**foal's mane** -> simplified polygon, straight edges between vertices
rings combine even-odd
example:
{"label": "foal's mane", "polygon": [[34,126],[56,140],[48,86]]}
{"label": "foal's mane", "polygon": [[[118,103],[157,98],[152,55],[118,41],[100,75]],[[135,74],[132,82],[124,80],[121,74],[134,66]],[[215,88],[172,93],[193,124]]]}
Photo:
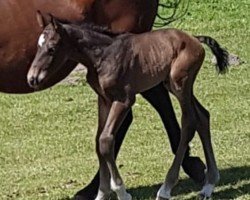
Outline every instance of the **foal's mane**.
{"label": "foal's mane", "polygon": [[92,23],[85,22],[80,25],[81,28],[85,28],[89,30],[103,34],[112,38],[118,36],[123,33],[125,32],[114,32],[107,26],[102,26]]}
{"label": "foal's mane", "polygon": [[116,37],[124,33],[126,32],[116,32],[112,31],[109,27],[105,25],[106,26],[101,26],[94,23],[85,21],[78,23],[74,23],[67,21],[56,18],[56,20],[60,23],[69,25],[73,26],[78,27],[92,31],[103,34],[112,38]]}

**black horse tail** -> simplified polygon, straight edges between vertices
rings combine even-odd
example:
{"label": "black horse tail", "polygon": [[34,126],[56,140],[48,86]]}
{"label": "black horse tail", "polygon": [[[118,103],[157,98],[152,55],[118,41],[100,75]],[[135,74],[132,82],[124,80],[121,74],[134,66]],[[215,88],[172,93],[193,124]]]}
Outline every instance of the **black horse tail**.
{"label": "black horse tail", "polygon": [[216,58],[217,63],[216,66],[217,70],[219,73],[223,73],[227,72],[229,63],[229,57],[228,59],[229,54],[226,50],[222,48],[216,40],[208,36],[193,36],[196,38],[202,43],[206,44],[211,50],[215,56]]}

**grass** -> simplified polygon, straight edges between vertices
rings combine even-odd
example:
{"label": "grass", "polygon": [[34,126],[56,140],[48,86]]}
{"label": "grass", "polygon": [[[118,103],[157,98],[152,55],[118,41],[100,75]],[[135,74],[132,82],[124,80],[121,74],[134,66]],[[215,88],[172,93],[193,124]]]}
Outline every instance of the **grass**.
{"label": "grass", "polygon": [[[39,93],[24,95],[14,95],[0,94],[1,113],[0,118],[0,199],[31,200],[66,200],[90,181],[99,166],[94,151],[94,142],[97,120],[96,96],[84,80],[77,86],[66,86],[60,85]],[[202,103],[211,112],[211,127],[214,148],[221,175],[221,180],[215,191],[213,199],[227,199],[250,200],[250,127],[249,123],[250,103],[250,59],[250,15],[249,11],[250,7],[248,0],[237,1],[229,0],[192,0],[187,15],[179,21],[171,25],[182,29],[196,35],[202,34],[211,36],[215,38],[232,53],[237,54],[245,63],[239,66],[232,66],[228,74],[224,76],[218,76],[210,62],[211,54],[208,50],[206,60],[196,82],[195,93]],[[134,113],[134,121],[128,133],[117,162],[127,186],[136,200],[150,200],[154,198],[158,188],[171,164],[173,157],[161,122],[157,114],[139,95],[133,109]],[[173,191],[174,199],[193,199],[199,189],[182,171],[180,182]],[[204,158],[199,139],[195,137],[191,144],[193,155],[198,155]],[[179,118],[180,112],[177,102],[173,99],[176,112]]]}

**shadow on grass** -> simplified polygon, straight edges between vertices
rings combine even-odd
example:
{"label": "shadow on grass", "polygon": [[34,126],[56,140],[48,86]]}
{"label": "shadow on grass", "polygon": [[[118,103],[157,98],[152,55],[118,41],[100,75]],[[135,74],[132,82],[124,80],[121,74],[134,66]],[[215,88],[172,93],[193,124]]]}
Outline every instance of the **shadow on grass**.
{"label": "shadow on grass", "polygon": [[[213,200],[225,200],[234,199],[243,195],[250,194],[250,166],[241,166],[243,167],[238,167],[220,170],[220,174],[221,178],[219,184],[217,185],[218,191],[213,194]],[[128,192],[132,195],[134,200],[155,199],[157,192],[161,185],[162,184],[156,184],[149,186],[141,186],[134,188],[128,189]],[[197,192],[202,188],[195,184],[192,180],[188,179],[184,179],[179,181],[178,185],[174,189],[172,195],[175,196],[180,195],[184,195],[193,192]],[[59,200],[72,200],[72,198],[66,197]],[[192,197],[187,200],[195,199],[195,197]],[[111,200],[117,199],[111,197]],[[243,182],[246,181],[246,183]]]}
{"label": "shadow on grass", "polygon": [[[249,181],[250,179],[250,166],[241,166],[243,167],[239,167],[224,169],[220,170],[220,173],[221,179],[217,187],[218,188],[222,187],[223,188],[218,190],[220,191],[214,193],[213,195],[213,199],[234,199],[241,196],[248,194],[250,194],[250,184],[249,182],[245,183],[243,181]],[[156,197],[157,190],[160,188],[161,184],[155,184],[157,185],[145,186],[141,186],[134,188],[130,188],[129,191],[136,200],[153,199]],[[180,180],[178,184],[173,191],[172,195],[174,196],[179,195],[184,195],[194,191],[198,191],[202,188],[198,186],[191,180],[189,179],[183,179],[185,180]],[[244,183],[238,184],[236,183],[242,182]],[[190,200],[195,198],[191,197]]]}

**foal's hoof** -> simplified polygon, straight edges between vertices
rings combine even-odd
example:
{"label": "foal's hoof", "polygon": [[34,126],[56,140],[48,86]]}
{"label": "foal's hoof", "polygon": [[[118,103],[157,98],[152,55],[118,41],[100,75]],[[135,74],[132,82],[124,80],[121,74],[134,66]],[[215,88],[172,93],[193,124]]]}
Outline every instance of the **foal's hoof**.
{"label": "foal's hoof", "polygon": [[205,181],[205,171],[206,167],[205,165],[199,157],[188,157],[184,159],[183,162],[182,166],[185,173],[198,184],[200,185],[204,185]]}
{"label": "foal's hoof", "polygon": [[156,200],[170,200],[170,198],[157,197]]}
{"label": "foal's hoof", "polygon": [[131,194],[127,193],[126,198],[123,200],[132,200],[132,198]]}
{"label": "foal's hoof", "polygon": [[203,194],[199,194],[196,199],[199,200],[207,200],[211,198],[209,197],[208,197]]}

